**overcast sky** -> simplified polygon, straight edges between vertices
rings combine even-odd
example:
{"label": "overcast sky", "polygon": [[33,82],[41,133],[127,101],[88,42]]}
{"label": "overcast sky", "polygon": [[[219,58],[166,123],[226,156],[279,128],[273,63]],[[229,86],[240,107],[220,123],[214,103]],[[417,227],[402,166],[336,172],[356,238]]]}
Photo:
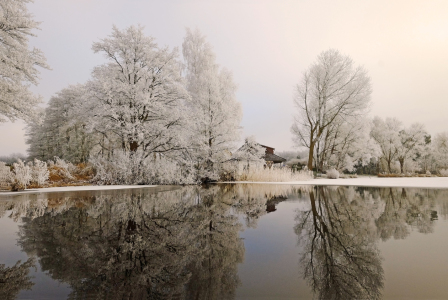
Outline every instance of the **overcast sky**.
{"label": "overcast sky", "polygon": [[[294,110],[292,99],[294,87],[299,81],[303,72],[315,61],[318,54],[330,48],[338,49],[341,53],[351,56],[356,64],[364,66],[369,72],[373,90],[370,116],[396,117],[406,125],[420,121],[432,135],[448,130],[448,1],[398,1],[360,0],[354,1],[220,0],[151,0],[36,0],[28,6],[35,20],[42,22],[36,37],[31,39],[31,45],[43,51],[52,70],[42,70],[40,84],[31,90],[43,96],[46,103],[55,93],[71,84],[83,83],[88,80],[93,67],[104,62],[103,56],[91,52],[92,43],[110,35],[113,23],[121,29],[138,24],[145,26],[145,34],[154,37],[160,46],[181,47],[186,27],[197,28],[203,33],[214,48],[218,63],[232,71],[238,87],[237,97],[243,106],[243,136],[254,135],[261,144],[272,146],[278,151],[294,149],[290,132]],[[18,122],[0,124],[0,156],[17,152],[26,153],[24,123]]]}

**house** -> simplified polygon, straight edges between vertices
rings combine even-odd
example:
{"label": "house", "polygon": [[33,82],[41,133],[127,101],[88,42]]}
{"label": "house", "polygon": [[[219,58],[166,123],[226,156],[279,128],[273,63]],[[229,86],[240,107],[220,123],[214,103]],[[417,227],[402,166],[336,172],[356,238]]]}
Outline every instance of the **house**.
{"label": "house", "polygon": [[246,139],[245,144],[240,147],[235,153],[231,153],[231,158],[223,162],[222,161],[223,175],[220,176],[226,180],[232,180],[239,177],[246,171],[266,168],[266,167],[270,168],[274,165],[286,162],[286,159],[274,154],[275,148],[259,144],[252,139]]}
{"label": "house", "polygon": [[274,154],[274,150],[276,149],[265,145],[262,145],[260,144],[261,147],[265,148],[265,154],[263,158],[265,159],[266,163],[269,167],[273,164],[277,164],[286,162],[286,159]]}
{"label": "house", "polygon": [[268,199],[266,203],[266,212],[268,213],[276,211],[276,205],[283,201],[284,201],[288,198],[284,196],[275,196],[275,197]]}

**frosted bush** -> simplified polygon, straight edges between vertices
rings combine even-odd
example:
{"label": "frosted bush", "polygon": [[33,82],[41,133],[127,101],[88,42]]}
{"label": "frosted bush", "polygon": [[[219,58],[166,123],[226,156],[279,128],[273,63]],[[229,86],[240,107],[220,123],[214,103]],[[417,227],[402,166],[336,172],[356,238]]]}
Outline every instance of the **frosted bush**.
{"label": "frosted bush", "polygon": [[40,186],[44,185],[47,180],[49,179],[49,174],[50,176],[46,163],[37,159],[34,159],[34,164],[31,164],[31,177],[32,177],[31,181],[37,185]]}
{"label": "frosted bush", "polygon": [[12,175],[10,169],[10,167],[6,165],[6,163],[0,161],[0,186],[7,186],[10,184],[11,176]]}
{"label": "frosted bush", "polygon": [[22,190],[26,189],[26,187],[30,182],[32,178],[31,173],[31,168],[27,165],[25,165],[23,161],[19,159],[18,158],[18,162],[13,164],[14,172],[13,170],[12,181],[12,190],[16,191],[18,190]]}
{"label": "frosted bush", "polygon": [[71,172],[69,171],[71,170],[73,171],[76,167],[72,164],[63,160],[58,157],[54,157],[54,161],[49,161],[48,166],[50,174],[50,175],[49,179],[53,181],[66,180],[66,181],[75,179]]}
{"label": "frosted bush", "polygon": [[426,175],[431,175],[431,173],[428,169],[426,172]]}
{"label": "frosted bush", "polygon": [[448,177],[448,169],[442,169],[438,172],[442,175],[440,176]]}
{"label": "frosted bush", "polygon": [[339,177],[339,172],[335,169],[330,169],[326,171],[327,178],[332,179],[338,179]]}
{"label": "frosted bush", "polygon": [[104,158],[99,156],[91,157],[90,161],[96,170],[96,174],[94,181],[103,184],[191,184],[196,183],[194,177],[193,166],[186,163],[182,163],[160,155],[156,156],[146,157],[145,152],[139,151],[132,153],[121,151],[117,151],[108,158]]}

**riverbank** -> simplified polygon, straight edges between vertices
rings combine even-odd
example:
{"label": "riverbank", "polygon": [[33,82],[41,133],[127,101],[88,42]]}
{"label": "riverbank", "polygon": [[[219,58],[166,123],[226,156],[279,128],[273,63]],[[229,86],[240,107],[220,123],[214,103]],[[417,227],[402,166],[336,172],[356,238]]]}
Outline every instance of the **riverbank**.
{"label": "riverbank", "polygon": [[38,188],[28,189],[21,191],[14,192],[8,191],[0,191],[0,196],[6,196],[26,194],[30,194],[47,193],[56,192],[79,191],[89,191],[108,190],[125,189],[146,188],[151,187],[155,187],[158,185],[95,185],[91,185],[87,186],[70,186],[60,187]]}
{"label": "riverbank", "polygon": [[243,183],[266,184],[282,184],[305,185],[332,186],[352,186],[375,187],[396,187],[419,188],[437,188],[448,189],[448,177],[418,177],[382,178],[371,176],[373,177],[365,176],[359,176],[358,178],[332,179],[321,178],[304,181],[278,182],[231,182],[234,183]]}
{"label": "riverbank", "polygon": [[[352,186],[375,187],[394,187],[417,188],[427,188],[448,189],[448,177],[422,177],[385,178],[371,177],[365,176],[361,176],[357,178],[335,179],[313,179],[306,181],[272,182],[252,182],[248,181],[230,182],[221,182],[224,183],[239,184],[243,183],[258,184],[280,184],[285,185],[289,184],[296,185],[338,186]],[[73,191],[87,191],[108,190],[141,188],[156,187],[156,185],[115,185],[93,186],[74,186],[58,187],[42,188],[28,189],[23,191],[15,192],[4,191],[0,192],[0,196],[7,196],[25,194],[30,194]]]}

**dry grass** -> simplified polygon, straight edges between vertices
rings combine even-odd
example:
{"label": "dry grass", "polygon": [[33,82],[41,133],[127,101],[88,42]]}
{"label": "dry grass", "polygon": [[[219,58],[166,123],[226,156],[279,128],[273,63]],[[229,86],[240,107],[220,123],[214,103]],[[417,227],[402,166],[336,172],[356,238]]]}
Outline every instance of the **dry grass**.
{"label": "dry grass", "polygon": [[387,174],[381,174],[381,173],[376,176],[380,177],[389,178],[408,177],[439,177],[435,175],[425,174],[414,174],[416,173],[408,174],[393,174],[395,173]]}
{"label": "dry grass", "polygon": [[77,165],[69,172],[67,170],[56,165],[53,165],[48,168],[49,172],[49,177],[48,182],[41,186],[34,183],[29,184],[26,189],[41,188],[55,187],[78,186],[88,186],[92,185],[91,181],[95,174],[92,166],[81,163]]}
{"label": "dry grass", "polygon": [[275,169],[277,168],[271,169],[265,168],[267,169],[261,169],[245,171],[240,177],[237,181],[242,181],[265,182],[281,182],[298,181],[302,181],[309,180],[313,178],[312,173],[308,171],[299,171],[293,172],[290,168]]}

